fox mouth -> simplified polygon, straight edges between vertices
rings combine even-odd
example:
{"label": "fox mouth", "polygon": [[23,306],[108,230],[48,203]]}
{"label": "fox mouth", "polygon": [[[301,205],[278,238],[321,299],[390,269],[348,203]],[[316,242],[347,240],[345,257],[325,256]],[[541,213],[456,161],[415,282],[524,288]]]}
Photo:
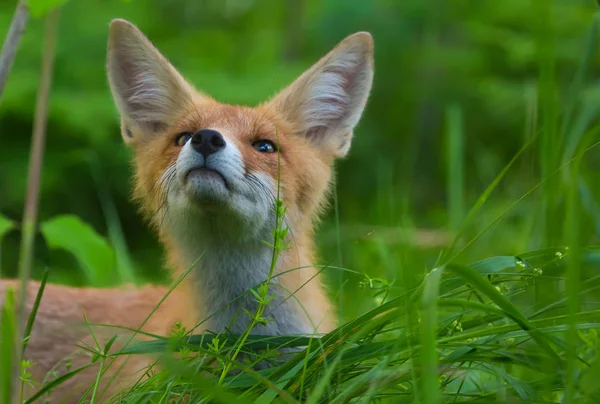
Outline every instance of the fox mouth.
{"label": "fox mouth", "polygon": [[204,182],[207,181],[218,181],[222,182],[226,189],[229,190],[229,185],[227,181],[223,175],[218,171],[214,169],[206,167],[199,167],[190,169],[186,174],[185,179],[188,184],[192,181]]}

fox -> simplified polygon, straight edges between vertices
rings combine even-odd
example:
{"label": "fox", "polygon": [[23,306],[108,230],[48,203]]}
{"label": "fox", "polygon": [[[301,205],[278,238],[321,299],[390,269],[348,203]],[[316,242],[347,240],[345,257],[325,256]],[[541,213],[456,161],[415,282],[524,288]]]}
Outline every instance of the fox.
{"label": "fox", "polygon": [[[94,346],[87,323],[120,326],[162,336],[168,335],[177,323],[189,330],[242,333],[253,320],[244,313],[256,311],[258,303],[248,291],[270,278],[269,304],[263,315],[266,320],[251,329],[255,335],[322,335],[337,328],[338,319],[316,263],[315,229],[329,202],[335,161],[346,156],[371,91],[374,68],[374,44],[370,32],[357,32],[345,38],[293,82],[266,101],[252,107],[222,103],[191,84],[134,24],[120,18],[110,22],[106,66],[108,82],[120,119],[121,138],[132,153],[133,188],[132,197],[162,245],[173,282],[180,280],[175,288],[152,285],[107,289],[66,287],[56,284],[46,285],[25,354],[34,380],[43,380],[51,371],[64,370],[65,357],[73,370],[90,362],[90,353],[81,346]],[[118,358],[102,378],[113,383],[99,388],[97,397],[106,399],[124,390],[152,364],[152,358],[132,355]],[[54,402],[77,402],[94,382],[99,368],[91,366],[57,387],[44,399]],[[273,269],[273,230],[280,219],[287,229],[285,244]],[[0,280],[0,304],[9,288],[20,289],[16,280]],[[28,282],[27,307],[30,312],[40,283]],[[114,327],[105,332],[99,328],[93,337],[105,342],[116,332]]]}

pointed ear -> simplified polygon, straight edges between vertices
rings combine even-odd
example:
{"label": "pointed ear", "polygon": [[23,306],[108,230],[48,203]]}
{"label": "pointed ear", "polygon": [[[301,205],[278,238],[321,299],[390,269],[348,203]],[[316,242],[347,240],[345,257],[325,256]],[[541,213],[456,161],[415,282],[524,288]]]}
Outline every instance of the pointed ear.
{"label": "pointed ear", "polygon": [[124,20],[116,19],[111,22],[108,45],[107,60],[107,73],[112,94],[122,119],[122,134],[125,141],[131,143],[144,134],[165,130],[190,104],[195,91],[166,59],[134,25]]}
{"label": "pointed ear", "polygon": [[272,99],[268,105],[281,113],[291,123],[296,134],[306,137],[319,147],[326,148],[336,157],[342,157],[346,155],[350,147],[353,131],[361,116],[371,89],[373,74],[373,41],[370,33],[360,32],[346,38],[324,57],[298,78],[295,82]]}

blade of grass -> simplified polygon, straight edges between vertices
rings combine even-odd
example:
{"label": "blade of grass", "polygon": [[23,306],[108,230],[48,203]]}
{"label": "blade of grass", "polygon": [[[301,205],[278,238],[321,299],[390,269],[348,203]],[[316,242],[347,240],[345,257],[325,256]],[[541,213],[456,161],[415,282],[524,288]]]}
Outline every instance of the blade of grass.
{"label": "blade of grass", "polygon": [[[484,228],[475,236],[452,257],[445,262],[452,262],[460,256],[485,233],[490,229],[509,212],[523,200],[539,188],[546,182],[551,179],[559,173],[566,167],[574,161],[576,157],[564,163],[548,177],[543,178],[543,179],[527,191],[506,209],[492,220],[489,225]],[[600,145],[600,140],[580,152],[581,155],[585,155],[594,148]]]}
{"label": "blade of grass", "polygon": [[[567,356],[566,387],[566,402],[571,403],[575,401],[579,370],[577,369],[578,361],[577,347],[579,340],[576,327],[575,317],[581,310],[580,300],[582,255],[581,242],[581,207],[579,182],[583,153],[578,153],[569,171],[570,179],[567,185],[567,200],[565,230],[566,239],[569,246],[569,258],[567,264],[566,279],[567,311],[569,315],[569,329],[566,336]],[[582,142],[578,142],[577,147],[582,149],[592,140],[585,136]]]}
{"label": "blade of grass", "polygon": [[[586,74],[590,66],[590,62],[597,51],[598,33],[598,22],[600,14],[596,14],[593,20],[586,39],[583,53],[577,67],[565,106],[565,111],[563,117],[563,132],[567,133],[568,129],[571,125],[571,121],[575,108],[578,103],[578,98],[584,89]],[[570,158],[574,150],[573,145],[578,143],[577,141],[573,142],[568,139],[564,155],[564,159]],[[566,152],[571,149],[571,153]]]}
{"label": "blade of grass", "polygon": [[94,364],[90,363],[81,367],[64,374],[58,377],[45,385],[41,388],[34,394],[25,401],[24,404],[33,404],[39,399],[46,393],[51,391],[56,387],[62,384],[72,378],[79,373]]}
{"label": "blade of grass", "polygon": [[36,295],[36,297],[25,328],[23,342],[22,351],[21,355],[24,356],[26,348],[28,344],[31,333],[39,307],[45,288],[49,274],[49,270],[47,268],[43,274],[40,282],[40,286]]}
{"label": "blade of grass", "polygon": [[557,362],[562,362],[560,358],[549,344],[545,336],[538,331],[527,319],[513,303],[503,295],[486,279],[477,273],[473,268],[466,266],[452,264],[447,266],[446,268],[464,278],[472,287],[488,297],[514,321],[523,329],[529,332],[532,338]]}
{"label": "blade of grass", "polygon": [[17,330],[16,308],[15,301],[15,295],[12,288],[7,288],[4,293],[4,301],[1,308],[0,325],[0,403],[10,403],[13,390],[16,386],[13,382],[13,372],[15,368],[13,363],[14,357],[14,351],[19,350],[17,341],[15,337],[18,335]]}
{"label": "blade of grass", "polygon": [[448,257],[455,249],[461,235],[487,201],[494,190],[498,185],[521,155],[532,145],[535,140],[535,137],[531,137],[521,148],[510,161],[501,171],[488,186],[478,199],[473,207],[469,211],[465,219],[456,233],[450,247],[444,251],[436,263],[436,266],[449,263],[458,257],[463,250],[456,254],[450,259]]}
{"label": "blade of grass", "polygon": [[111,194],[109,185],[107,184],[105,175],[103,175],[102,164],[96,153],[90,153],[87,160],[91,170],[96,186],[101,207],[104,215],[108,230],[110,242],[115,251],[117,262],[117,269],[121,283],[135,283],[135,268],[127,247],[127,246],[118,212]]}
{"label": "blade of grass", "polygon": [[[19,276],[21,284],[17,311],[19,326],[17,330],[21,340],[25,325],[25,308],[27,297],[27,286],[30,276],[33,262],[35,235],[37,228],[39,198],[41,177],[46,137],[46,132],[50,93],[56,53],[56,43],[58,26],[59,8],[56,8],[46,16],[42,60],[42,66],[40,84],[37,97],[32,138],[32,146],[30,152],[27,182],[27,190],[22,227],[22,237],[19,255]],[[14,354],[15,358],[14,366],[19,366],[21,359],[21,349],[17,349]],[[20,373],[16,367],[13,374],[14,379],[13,386],[16,386]],[[18,403],[19,398],[15,396],[13,400]]]}
{"label": "blade of grass", "polygon": [[[317,403],[325,393],[328,385],[334,375],[334,371],[341,362],[345,352],[351,348],[352,344],[368,335],[373,331],[380,328],[382,324],[385,324],[397,316],[396,310],[391,310],[381,314],[378,318],[372,318],[362,324],[356,328],[352,329],[352,334],[348,335],[340,336],[339,344],[334,348],[338,348],[333,361],[331,361],[328,367],[324,369],[324,373],[311,391],[306,401],[307,404]],[[317,367],[323,360],[319,358],[311,368]],[[332,354],[331,348],[327,353],[323,355]]]}
{"label": "blade of grass", "polygon": [[450,218],[449,223],[450,230],[454,232],[458,231],[463,220],[464,210],[464,198],[463,194],[464,184],[464,131],[462,119],[462,109],[457,105],[451,105],[446,109],[447,133],[446,147],[447,149],[447,183],[448,205],[449,214]]}
{"label": "blade of grass", "polygon": [[2,278],[2,241],[5,235],[10,231],[16,227],[15,225],[12,221],[0,214],[0,278]]}
{"label": "blade of grass", "polygon": [[246,399],[233,394],[220,385],[208,380],[202,375],[197,373],[190,365],[186,365],[172,358],[164,357],[164,364],[178,374],[186,377],[202,390],[208,394],[211,400],[227,404],[232,403],[251,403]]}
{"label": "blade of grass", "polygon": [[420,361],[421,367],[421,379],[422,387],[421,396],[424,404],[437,404],[441,400],[439,380],[438,357],[436,346],[437,330],[438,323],[437,306],[441,278],[445,269],[441,267],[433,270],[429,273],[425,281],[425,288],[423,293],[420,331],[421,339]]}
{"label": "blade of grass", "polygon": [[[141,332],[142,329],[149,320],[163,303],[171,294],[173,291],[193,269],[198,263],[202,259],[203,255],[201,255],[178,279],[173,283],[148,315],[144,319],[140,325],[139,325],[134,333],[133,332],[121,349],[126,349],[128,345],[132,342],[136,335]],[[111,363],[104,367],[103,374],[106,373],[114,362],[113,360]],[[103,394],[110,387],[113,380],[106,384],[105,388],[101,394]]]}

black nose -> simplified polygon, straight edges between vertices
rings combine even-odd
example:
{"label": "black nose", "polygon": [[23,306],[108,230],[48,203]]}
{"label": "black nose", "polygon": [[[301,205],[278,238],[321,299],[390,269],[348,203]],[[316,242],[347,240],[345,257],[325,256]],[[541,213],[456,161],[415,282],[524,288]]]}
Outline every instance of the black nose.
{"label": "black nose", "polygon": [[221,134],[217,131],[210,129],[201,129],[195,133],[192,137],[191,142],[194,149],[205,157],[205,158],[214,153],[225,148],[226,144],[225,140]]}

